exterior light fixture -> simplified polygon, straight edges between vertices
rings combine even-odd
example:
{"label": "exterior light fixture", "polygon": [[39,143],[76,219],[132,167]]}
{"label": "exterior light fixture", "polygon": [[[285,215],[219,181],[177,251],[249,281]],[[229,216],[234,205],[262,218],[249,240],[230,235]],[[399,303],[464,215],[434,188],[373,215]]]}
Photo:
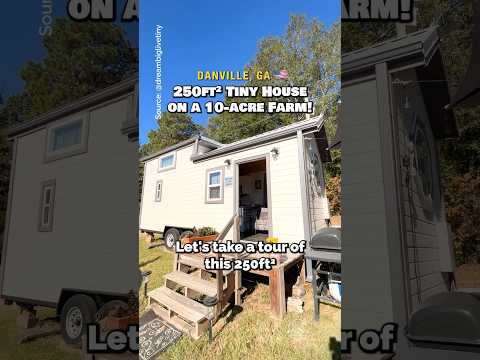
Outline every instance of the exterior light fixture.
{"label": "exterior light fixture", "polygon": [[228,166],[232,165],[231,164],[231,160],[229,159],[227,159],[223,162]]}
{"label": "exterior light fixture", "polygon": [[275,147],[271,150],[271,151],[273,159],[276,160],[278,157],[279,153],[279,149]]}

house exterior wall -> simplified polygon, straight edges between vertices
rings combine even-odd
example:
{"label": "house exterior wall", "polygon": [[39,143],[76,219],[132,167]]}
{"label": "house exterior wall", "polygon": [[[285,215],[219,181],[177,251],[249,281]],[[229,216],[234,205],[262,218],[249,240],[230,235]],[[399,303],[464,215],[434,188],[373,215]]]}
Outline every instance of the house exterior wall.
{"label": "house exterior wall", "polygon": [[[404,106],[408,96],[410,111],[414,110],[427,129],[429,140],[434,142],[421,92],[416,82],[415,72],[409,70],[393,74],[389,79],[384,76],[388,74],[384,65],[377,69],[376,77],[363,79],[350,84],[343,84],[342,91],[342,220],[342,274],[344,289],[342,308],[342,328],[362,330],[369,329],[381,329],[383,324],[393,321],[399,325],[399,343],[396,354],[402,358],[422,359],[427,355],[440,352],[412,347],[402,333],[409,315],[429,296],[447,290],[447,285],[440,270],[439,239],[446,235],[441,231],[445,218],[440,196],[438,215],[432,219],[426,214],[426,207],[420,199],[415,182],[408,188],[406,178],[415,174],[411,166],[406,168],[404,161],[405,157],[411,159],[411,147],[408,143],[409,124],[399,112],[399,106]],[[387,206],[387,199],[391,200],[391,192],[397,192],[398,208],[394,205]],[[354,357],[359,359],[370,358],[367,354],[356,352]],[[395,84],[395,80],[409,81],[405,87]],[[397,217],[398,228],[392,226],[391,217]],[[393,160],[386,163],[386,151]],[[434,156],[432,163],[434,167],[437,160]],[[384,99],[392,99],[391,105]],[[442,354],[441,358],[449,358]]]}
{"label": "house exterior wall", "polygon": [[378,93],[375,77],[351,84],[342,84],[342,238],[342,283],[344,291],[342,298],[342,329],[380,329],[383,324],[393,320],[393,311],[391,283],[391,267],[388,248],[386,218],[389,212],[385,205],[384,176],[382,165],[380,135],[380,121],[385,121],[379,117],[377,99]]}
{"label": "house exterior wall", "polygon": [[[132,255],[132,249],[136,249],[137,223],[138,195],[130,190],[138,186],[137,174],[132,169],[138,166],[138,143],[129,141],[126,135],[121,135],[121,127],[126,118],[131,97],[122,97],[114,101],[82,112],[89,117],[88,138],[88,152],[48,162],[44,161],[47,129],[43,127],[16,138],[17,147],[8,231],[4,262],[4,274],[1,294],[7,296],[56,303],[62,289],[79,289],[100,292],[125,294],[138,288],[137,280],[139,275],[130,271],[138,266],[138,259]],[[56,185],[54,207],[53,228],[51,232],[38,232],[41,183],[54,179]],[[76,114],[53,122],[60,123],[76,117]]]}
{"label": "house exterior wall", "polygon": [[[300,187],[300,170],[299,166],[297,140],[296,138],[286,139],[249,149],[193,163],[190,158],[193,152],[193,145],[177,150],[177,160],[175,169],[158,173],[158,158],[152,159],[145,163],[145,169],[144,190],[142,196],[142,207],[140,223],[140,228],[162,232],[165,226],[185,227],[190,228],[196,227],[211,226],[220,232],[225,226],[234,213],[234,192],[238,186],[235,182],[235,162],[264,155],[270,158],[270,176],[273,235],[285,242],[297,242],[303,239],[303,223]],[[224,186],[224,198],[221,204],[207,204],[205,200],[206,196],[206,170],[219,167],[224,167],[224,177],[232,180],[231,185]],[[155,185],[158,180],[163,180],[164,187],[162,201],[155,203]],[[273,159],[271,152],[273,147],[279,148],[279,154],[277,160]],[[228,158],[231,162],[230,167],[224,163]],[[231,233],[226,236],[231,238]]]}
{"label": "house exterior wall", "polygon": [[[415,117],[422,123],[432,144],[436,144],[428,119],[421,92],[418,86],[416,74],[412,69],[395,75],[396,79],[409,82],[406,86],[398,86],[394,88],[394,113],[397,117],[396,124],[398,135],[398,144],[400,159],[408,159],[410,167],[402,166],[400,175],[402,187],[401,201],[402,219],[405,231],[407,249],[408,277],[410,313],[416,310],[425,299],[437,293],[447,291],[448,287],[441,272],[440,250],[442,233],[444,218],[443,208],[441,202],[437,204],[433,203],[434,214],[430,214],[431,210],[421,198],[420,190],[415,180],[416,172],[412,163],[414,159],[414,148],[409,137]],[[438,178],[438,159],[435,155],[432,163],[434,176]],[[408,97],[408,110],[405,109],[405,102]],[[433,186],[440,186],[438,182]],[[441,196],[440,190],[437,196]]]}
{"label": "house exterior wall", "polygon": [[311,230],[311,234],[313,235],[323,228],[327,226],[326,221],[330,216],[328,200],[326,194],[326,189],[323,168],[317,143],[315,137],[319,135],[314,134],[306,135],[304,140],[306,163],[306,178],[308,202],[310,216]]}

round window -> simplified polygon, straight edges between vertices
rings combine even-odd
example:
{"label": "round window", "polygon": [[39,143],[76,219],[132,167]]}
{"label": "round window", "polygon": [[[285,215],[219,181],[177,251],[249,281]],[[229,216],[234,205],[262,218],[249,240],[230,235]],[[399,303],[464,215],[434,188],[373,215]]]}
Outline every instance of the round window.
{"label": "round window", "polygon": [[411,133],[411,140],[413,147],[413,157],[414,177],[418,196],[425,215],[428,220],[433,220],[437,212],[437,208],[439,197],[439,192],[438,173],[435,171],[436,167],[436,161],[435,150],[433,147],[431,134],[416,115],[414,119],[413,130]]}
{"label": "round window", "polygon": [[432,160],[431,151],[424,129],[421,127],[417,126],[416,130],[414,143],[415,155],[415,166],[417,174],[420,178],[421,183],[421,188],[423,195],[432,198],[433,188],[433,181]]}

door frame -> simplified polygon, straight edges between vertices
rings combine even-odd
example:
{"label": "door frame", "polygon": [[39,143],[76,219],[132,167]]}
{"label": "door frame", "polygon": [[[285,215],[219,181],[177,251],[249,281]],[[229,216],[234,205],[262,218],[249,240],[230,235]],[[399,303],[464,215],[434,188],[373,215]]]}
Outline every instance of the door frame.
{"label": "door frame", "polygon": [[239,214],[239,165],[260,160],[265,160],[266,164],[266,177],[267,181],[265,185],[267,186],[267,197],[268,217],[269,225],[268,236],[273,236],[272,208],[271,185],[271,178],[270,157],[270,153],[265,153],[258,155],[252,156],[235,160],[233,163],[234,172],[233,181],[234,190],[233,191],[234,198],[233,199],[233,210],[235,214]]}

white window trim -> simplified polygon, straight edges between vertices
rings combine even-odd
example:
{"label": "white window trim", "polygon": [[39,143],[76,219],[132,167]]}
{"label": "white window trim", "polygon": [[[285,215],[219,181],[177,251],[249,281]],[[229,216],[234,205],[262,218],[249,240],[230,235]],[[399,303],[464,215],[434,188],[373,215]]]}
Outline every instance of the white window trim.
{"label": "white window trim", "polygon": [[[174,153],[169,153],[161,156],[158,160],[158,172],[169,171],[167,170],[175,169],[176,165],[176,152],[172,152]],[[172,156],[173,154],[173,161],[171,166],[166,167],[162,168],[161,165],[162,158],[163,159]]]}
{"label": "white window trim", "polygon": [[[163,180],[159,180],[156,182],[155,191],[155,202],[160,202],[162,201],[163,193]],[[160,194],[159,193],[158,189],[159,185],[161,185]]]}
{"label": "white window trim", "polygon": [[[216,168],[208,169],[206,172],[205,195],[205,203],[208,204],[223,204],[224,202],[224,180],[225,168],[223,167],[218,167]],[[218,185],[211,185],[209,184],[209,180],[210,174],[215,173],[216,173],[219,172],[220,174],[220,181]],[[218,198],[210,198],[210,193],[209,189],[212,187],[216,187],[219,186],[220,188],[220,197]]]}
{"label": "white window trim", "polygon": [[[89,113],[83,113],[58,122],[53,123],[47,127],[46,131],[45,150],[45,154],[44,158],[45,162],[53,161],[77,155],[84,153],[88,151],[89,125]],[[55,130],[62,127],[78,121],[82,121],[81,139],[80,143],[76,145],[71,146],[67,148],[54,151],[50,150],[53,139],[53,135]]]}
{"label": "white window trim", "polygon": [[[56,183],[54,179],[52,180],[45,181],[41,183],[40,201],[39,206],[39,212],[38,231],[43,232],[51,232],[53,229],[54,212],[55,202]],[[49,212],[48,223],[44,223],[43,218],[44,220],[44,211],[48,204]],[[50,194],[50,203],[45,205],[45,194],[47,189],[50,189],[51,193]]]}

